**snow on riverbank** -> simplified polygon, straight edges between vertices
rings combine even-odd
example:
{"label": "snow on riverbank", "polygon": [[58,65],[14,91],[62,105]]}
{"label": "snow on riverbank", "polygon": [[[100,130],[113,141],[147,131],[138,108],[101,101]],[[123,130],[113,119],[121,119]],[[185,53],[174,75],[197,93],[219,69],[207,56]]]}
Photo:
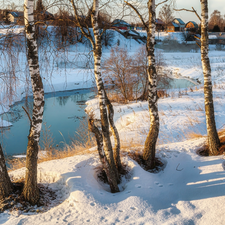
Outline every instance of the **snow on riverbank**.
{"label": "snow on riverbank", "polygon": [[[48,225],[59,224],[155,224],[223,224],[224,218],[223,210],[225,198],[225,175],[223,167],[223,156],[213,157],[200,157],[194,151],[202,144],[202,140],[194,140],[161,146],[159,146],[157,155],[161,157],[166,166],[164,170],[157,174],[152,174],[145,171],[135,162],[126,157],[122,159],[130,167],[130,178],[124,181],[120,193],[113,194],[108,192],[106,186],[96,179],[95,167],[99,165],[99,161],[97,155],[89,155],[77,156],[43,163],[38,166],[39,181],[48,184],[50,188],[57,191],[57,198],[47,212],[41,212],[42,208],[37,208],[41,213],[33,213],[22,214],[18,211],[14,211],[10,213],[6,212],[0,214],[0,223],[5,225],[20,224],[32,224],[37,225],[44,224]],[[24,175],[24,168],[12,173],[15,176],[19,177]]]}
{"label": "snow on riverbank", "polygon": [[[184,225],[188,224],[215,225],[223,224],[225,220],[224,210],[225,198],[225,187],[224,156],[210,157],[200,157],[195,151],[204,143],[205,137],[197,139],[190,139],[190,133],[195,132],[202,135],[206,135],[204,108],[203,89],[199,85],[194,92],[181,90],[168,90],[170,97],[163,99],[159,99],[160,129],[159,139],[157,147],[157,155],[165,164],[164,170],[156,174],[146,172],[134,161],[127,157],[122,159],[130,167],[130,177],[124,180],[120,186],[121,192],[114,194],[108,192],[109,187],[99,181],[96,177],[96,168],[100,163],[98,158],[93,149],[93,154],[76,156],[42,163],[38,165],[38,180],[56,191],[57,197],[52,203],[47,210],[41,208],[35,208],[38,212],[21,213],[20,211],[4,212],[0,214],[0,224],[11,225],[21,224],[28,225],[48,225],[63,224],[67,225],[100,224],[147,224],[157,225],[166,224],[179,224]],[[121,140],[124,146],[128,146],[126,151],[141,150],[149,128],[148,102],[132,102],[126,105],[114,104],[116,125],[119,131]],[[214,90],[215,112],[217,128],[222,128],[225,123],[225,107],[224,100],[225,94],[224,87],[225,53],[211,51],[210,55],[213,79],[217,83]],[[185,76],[203,81],[200,57],[200,53],[163,53],[164,57],[169,68]],[[53,73],[51,83],[57,91],[77,87],[88,87],[93,83],[85,79],[86,71],[72,68],[68,70],[67,84],[61,74],[63,68]],[[87,110],[93,110],[97,119],[99,116],[97,99],[88,101]],[[25,167],[9,174],[15,178],[24,177]],[[104,54],[108,56],[109,50],[105,50]],[[71,52],[70,58],[76,53]],[[52,89],[46,85],[46,89]],[[93,71],[89,70],[90,76]]]}

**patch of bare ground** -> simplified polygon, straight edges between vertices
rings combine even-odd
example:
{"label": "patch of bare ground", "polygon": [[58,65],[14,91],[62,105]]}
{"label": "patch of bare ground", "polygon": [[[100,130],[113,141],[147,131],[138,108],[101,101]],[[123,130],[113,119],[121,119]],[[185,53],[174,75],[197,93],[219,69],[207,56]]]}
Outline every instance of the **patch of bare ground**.
{"label": "patch of bare ground", "polygon": [[149,166],[148,166],[143,158],[143,155],[141,151],[130,151],[132,152],[128,152],[128,156],[135,161],[145,170],[152,173],[158,173],[164,169],[166,165],[167,164],[165,164],[160,160],[161,159],[156,157],[155,160],[155,167],[154,169],[150,169]]}
{"label": "patch of bare ground", "polygon": [[[128,180],[130,177],[130,169],[127,164],[122,164],[122,168],[118,171],[120,178],[120,182],[117,184],[120,184],[122,180],[122,176],[123,177]],[[98,179],[102,182],[108,184],[108,180],[104,169],[103,168],[101,164],[100,166],[99,166],[95,168],[97,175]]]}
{"label": "patch of bare ground", "polygon": [[[223,129],[218,132],[218,133],[221,145],[217,154],[218,155],[225,155],[225,129]],[[197,150],[196,153],[201,156],[211,156],[209,149],[208,143],[206,143],[206,144]]]}
{"label": "patch of bare ground", "polygon": [[0,213],[1,213],[7,210],[14,213],[15,214],[19,215],[23,213],[41,213],[47,211],[50,205],[51,206],[56,205],[60,203],[57,199],[57,196],[55,192],[50,188],[47,185],[39,184],[38,185],[40,196],[39,202],[37,205],[33,206],[26,201],[25,201],[24,197],[22,193],[24,184],[24,183],[23,179],[22,181],[14,182],[13,185],[13,192],[6,198],[2,200],[0,200]]}

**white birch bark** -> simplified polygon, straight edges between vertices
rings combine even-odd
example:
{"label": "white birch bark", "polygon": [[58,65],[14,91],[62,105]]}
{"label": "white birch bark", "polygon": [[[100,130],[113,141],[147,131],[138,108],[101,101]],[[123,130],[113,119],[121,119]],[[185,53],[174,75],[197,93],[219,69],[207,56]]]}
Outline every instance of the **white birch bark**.
{"label": "white birch bark", "polygon": [[204,91],[205,105],[206,121],[208,137],[208,143],[209,147],[210,155],[216,155],[218,152],[220,146],[220,142],[217,131],[215,121],[214,111],[213,96],[212,87],[211,74],[211,70],[210,63],[208,55],[208,4],[207,0],[201,0],[201,53],[201,58],[204,77]]}
{"label": "white birch bark", "polygon": [[24,17],[26,37],[27,51],[27,55],[30,75],[32,84],[33,96],[33,111],[32,118],[28,140],[27,152],[25,181],[23,193],[26,200],[27,200],[32,204],[37,204],[39,197],[39,193],[37,185],[37,166],[38,146],[42,124],[43,115],[44,107],[44,93],[42,80],[40,74],[39,67],[38,54],[37,43],[35,39],[35,30],[33,9],[34,5],[34,0],[24,0]]}
{"label": "white birch bark", "polygon": [[87,26],[83,27],[79,18],[78,12],[74,0],[70,0],[72,5],[77,23],[82,33],[91,43],[93,48],[94,62],[94,71],[99,101],[101,121],[101,131],[95,126],[93,121],[94,120],[90,119],[89,124],[90,129],[95,135],[97,141],[99,154],[104,169],[106,173],[111,190],[111,192],[118,192],[119,190],[117,183],[119,182],[119,177],[117,169],[114,161],[111,141],[109,131],[109,120],[107,112],[107,99],[101,74],[101,60],[102,52],[101,37],[100,30],[98,24],[99,2],[98,0],[93,0],[93,5],[91,15],[91,19],[94,35],[94,39],[92,36]]}
{"label": "white birch bark", "polygon": [[99,104],[100,108],[101,122],[102,129],[103,143],[104,152],[107,161],[106,166],[108,165],[110,168],[107,170],[110,171],[110,177],[108,177],[112,183],[113,188],[114,190],[113,191],[111,187],[112,192],[118,192],[119,190],[117,183],[119,182],[119,177],[117,169],[114,161],[111,141],[110,139],[109,128],[109,124],[107,110],[107,99],[101,74],[101,62],[102,50],[101,39],[100,30],[98,24],[99,2],[98,0],[94,0],[93,3],[93,9],[91,17],[95,43],[93,46],[94,62],[94,70],[96,83],[98,91]]}
{"label": "white birch bark", "polygon": [[155,10],[155,0],[149,0],[148,4],[149,16],[149,23],[147,31],[147,43],[146,43],[148,62],[148,97],[148,102],[150,117],[150,129],[146,139],[145,144],[143,156],[143,158],[150,169],[153,169],[155,166],[155,151],[159,130],[159,119],[158,110],[157,99],[158,101],[157,94],[157,76],[155,64],[154,46],[155,44],[155,21],[156,17]]}
{"label": "white birch bark", "polygon": [[6,197],[12,192],[13,188],[13,186],[10,180],[7,169],[5,162],[5,160],[1,145],[0,146],[0,200],[4,199]]}

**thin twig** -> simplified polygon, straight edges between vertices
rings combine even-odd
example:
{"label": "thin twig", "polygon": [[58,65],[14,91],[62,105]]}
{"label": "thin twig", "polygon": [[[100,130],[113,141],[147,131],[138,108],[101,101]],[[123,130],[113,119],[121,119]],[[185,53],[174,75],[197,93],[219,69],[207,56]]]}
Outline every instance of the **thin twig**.
{"label": "thin twig", "polygon": [[183,168],[179,170],[178,168],[180,164],[181,163],[179,163],[176,168],[177,171],[182,171],[183,169]]}
{"label": "thin twig", "polygon": [[23,109],[27,115],[29,119],[31,125],[32,121],[31,118],[28,112],[24,107],[23,105],[22,107]]}
{"label": "thin twig", "polygon": [[156,8],[160,5],[167,2],[169,0],[164,0],[166,1],[161,2],[157,4],[156,4],[155,8]]}

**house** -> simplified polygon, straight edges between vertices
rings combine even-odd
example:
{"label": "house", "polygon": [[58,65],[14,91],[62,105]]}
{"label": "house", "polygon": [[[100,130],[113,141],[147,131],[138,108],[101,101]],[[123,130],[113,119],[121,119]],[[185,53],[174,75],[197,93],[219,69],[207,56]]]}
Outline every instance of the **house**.
{"label": "house", "polygon": [[189,31],[196,32],[198,29],[199,28],[197,23],[193,21],[189,21],[187,24],[186,22],[185,29]]}
{"label": "house", "polygon": [[123,20],[117,19],[115,19],[112,23],[112,27],[115,27],[119,29],[126,30],[134,29],[134,25],[133,27],[132,25],[128,23]]}
{"label": "house", "polygon": [[172,32],[179,31],[179,25],[175,24],[177,23],[170,22],[170,23],[166,25],[166,32]]}
{"label": "house", "polygon": [[2,18],[5,23],[12,23],[16,24],[20,22],[22,23],[24,19],[23,20],[24,16],[24,13],[22,12],[17,11],[5,10],[1,10],[0,13]]}
{"label": "house", "polygon": [[171,22],[175,25],[178,25],[176,26],[175,27],[175,31],[184,31],[185,25],[185,24],[180,18],[176,18]]}
{"label": "house", "polygon": [[21,22],[22,23],[23,23],[24,17],[24,12],[13,11],[9,11],[11,12],[8,12],[7,17],[9,18],[7,18],[10,23],[12,23],[17,24]]}
{"label": "house", "polygon": [[155,22],[156,26],[156,30],[159,31],[163,31],[164,29],[165,24],[162,20],[158,19],[157,18]]}
{"label": "house", "polygon": [[[24,12],[17,11],[5,10],[1,10],[0,14],[1,14],[5,23],[22,24],[24,23]],[[42,11],[38,14],[35,14],[35,19],[38,20],[43,20],[45,21],[54,19],[54,18],[53,14],[52,14],[47,11]]]}

